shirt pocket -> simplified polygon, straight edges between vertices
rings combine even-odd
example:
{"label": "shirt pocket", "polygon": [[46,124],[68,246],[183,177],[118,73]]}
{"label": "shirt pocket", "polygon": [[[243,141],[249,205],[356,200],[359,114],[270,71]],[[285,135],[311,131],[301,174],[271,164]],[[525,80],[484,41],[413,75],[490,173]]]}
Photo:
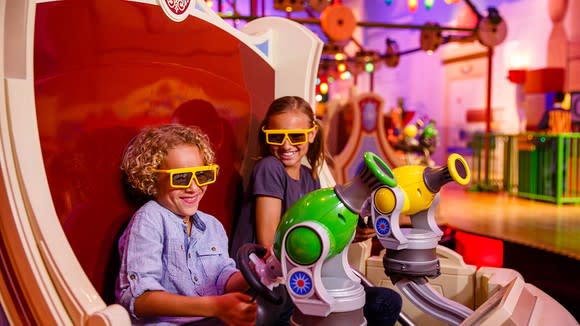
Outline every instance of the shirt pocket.
{"label": "shirt pocket", "polygon": [[210,243],[204,244],[197,249],[197,256],[201,263],[205,275],[208,279],[212,280],[214,284],[217,279],[222,268],[223,255],[225,251],[216,243],[208,242]]}
{"label": "shirt pocket", "polygon": [[187,270],[186,255],[183,240],[175,239],[169,239],[167,249],[166,255],[167,263],[167,270],[170,275],[177,278],[187,278],[188,274]]}

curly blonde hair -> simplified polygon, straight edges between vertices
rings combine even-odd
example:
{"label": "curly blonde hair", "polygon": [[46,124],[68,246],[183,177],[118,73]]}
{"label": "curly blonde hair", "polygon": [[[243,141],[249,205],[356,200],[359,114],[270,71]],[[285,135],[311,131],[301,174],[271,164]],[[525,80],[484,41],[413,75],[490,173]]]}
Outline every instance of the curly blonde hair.
{"label": "curly blonde hair", "polygon": [[157,193],[157,187],[158,177],[154,170],[158,168],[165,159],[169,151],[179,145],[186,144],[197,146],[202,154],[205,165],[213,164],[215,159],[215,153],[211,146],[208,136],[198,128],[194,126],[185,126],[178,124],[169,124],[161,126],[148,128],[143,129],[127,146],[124,153],[121,164],[121,169],[124,173],[127,181],[130,186],[147,196],[155,196]]}

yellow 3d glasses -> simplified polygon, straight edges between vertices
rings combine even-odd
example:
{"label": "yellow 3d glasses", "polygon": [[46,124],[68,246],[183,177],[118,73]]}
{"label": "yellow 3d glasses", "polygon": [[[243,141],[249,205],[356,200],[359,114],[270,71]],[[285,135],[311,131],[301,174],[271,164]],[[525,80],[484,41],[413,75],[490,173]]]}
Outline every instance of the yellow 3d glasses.
{"label": "yellow 3d glasses", "polygon": [[298,145],[306,143],[308,140],[308,134],[313,131],[317,128],[315,126],[309,129],[265,129],[262,126],[262,131],[265,133],[266,143],[272,145],[283,145],[286,139],[293,145]]}
{"label": "yellow 3d glasses", "polygon": [[170,184],[172,188],[188,188],[192,185],[192,180],[195,180],[196,185],[200,187],[213,183],[216,181],[219,166],[215,164],[211,164],[213,165],[193,167],[173,169],[163,170],[153,170],[156,172],[166,173],[170,174]]}

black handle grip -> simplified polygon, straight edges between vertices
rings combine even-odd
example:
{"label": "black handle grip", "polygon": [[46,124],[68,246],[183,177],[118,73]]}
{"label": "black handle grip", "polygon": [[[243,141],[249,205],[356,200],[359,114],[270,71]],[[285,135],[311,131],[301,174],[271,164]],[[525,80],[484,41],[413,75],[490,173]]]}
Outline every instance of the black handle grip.
{"label": "black handle grip", "polygon": [[275,304],[281,304],[283,299],[280,295],[268,289],[259,279],[250,263],[250,255],[255,254],[261,258],[265,256],[268,250],[261,245],[249,243],[241,246],[238,250],[236,254],[237,261],[239,262],[239,268],[245,279],[253,290],[259,295],[265,299]]}

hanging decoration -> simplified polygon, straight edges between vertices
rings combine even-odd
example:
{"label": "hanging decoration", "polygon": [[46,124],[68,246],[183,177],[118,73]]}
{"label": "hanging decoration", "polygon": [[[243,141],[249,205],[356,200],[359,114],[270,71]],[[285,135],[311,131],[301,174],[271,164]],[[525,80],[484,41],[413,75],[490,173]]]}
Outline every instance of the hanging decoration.
{"label": "hanging decoration", "polygon": [[432,54],[443,42],[443,38],[441,30],[436,28],[440,26],[439,24],[430,22],[425,23],[426,28],[421,30],[420,39],[420,45],[422,50],[428,52],[428,54]]}
{"label": "hanging decoration", "polygon": [[309,0],[308,3],[311,8],[318,12],[322,12],[331,2],[330,0]]}
{"label": "hanging decoration", "polygon": [[331,40],[335,42],[346,42],[350,40],[357,24],[356,19],[351,9],[339,3],[335,3],[325,8],[320,16],[320,21],[321,27],[325,35]]}
{"label": "hanging decoration", "polygon": [[274,9],[288,12],[303,11],[304,9],[304,4],[305,6],[304,0],[275,0],[274,3]]}
{"label": "hanging decoration", "polygon": [[388,38],[386,39],[385,62],[387,66],[388,67],[393,68],[397,66],[399,64],[400,56],[399,46],[395,40]]}
{"label": "hanging decoration", "polygon": [[[316,98],[319,103],[324,103],[329,97],[329,85],[338,80],[356,79],[360,73],[368,73],[372,81],[374,72],[383,64],[390,68],[396,68],[402,56],[421,51],[432,54],[442,45],[452,42],[469,42],[478,41],[485,46],[492,47],[504,42],[507,32],[506,24],[495,7],[489,7],[487,16],[480,14],[469,0],[464,0],[477,19],[477,26],[471,27],[449,27],[441,26],[435,22],[428,22],[424,24],[406,28],[420,29],[420,47],[401,51],[395,39],[386,38],[384,52],[365,49],[353,36],[354,30],[358,24],[351,10],[339,2],[328,5],[322,12],[320,16],[320,25],[328,41],[324,45],[319,68],[319,76],[324,76],[325,83],[317,84]],[[350,42],[354,42],[359,49],[353,56],[345,52],[345,46]],[[407,4],[412,12],[417,11],[419,4],[419,0],[407,0]],[[435,0],[422,0],[422,5],[428,10],[434,6]],[[445,0],[445,4],[454,4],[461,0]],[[395,2],[392,0],[385,0],[385,4],[390,5]]]}

